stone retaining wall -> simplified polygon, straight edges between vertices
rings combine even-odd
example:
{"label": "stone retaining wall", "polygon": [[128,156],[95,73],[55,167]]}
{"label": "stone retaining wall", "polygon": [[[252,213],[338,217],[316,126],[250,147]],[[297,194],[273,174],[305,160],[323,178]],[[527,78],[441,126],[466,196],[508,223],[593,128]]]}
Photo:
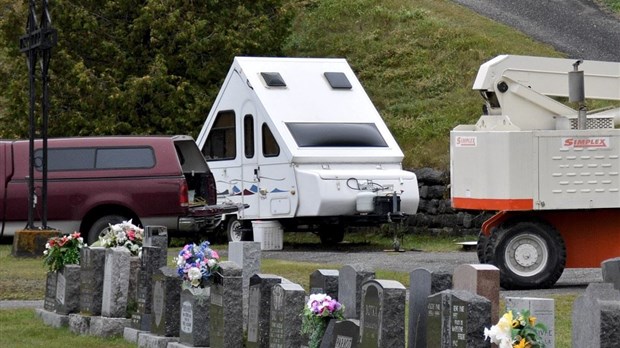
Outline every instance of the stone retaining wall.
{"label": "stone retaining wall", "polygon": [[409,233],[420,233],[436,235],[451,235],[458,236],[478,234],[483,222],[492,216],[495,212],[472,211],[456,210],[452,208],[450,198],[450,176],[449,172],[441,171],[430,168],[422,168],[420,169],[408,169],[416,174],[418,182],[420,197],[420,202],[417,214],[409,218]]}

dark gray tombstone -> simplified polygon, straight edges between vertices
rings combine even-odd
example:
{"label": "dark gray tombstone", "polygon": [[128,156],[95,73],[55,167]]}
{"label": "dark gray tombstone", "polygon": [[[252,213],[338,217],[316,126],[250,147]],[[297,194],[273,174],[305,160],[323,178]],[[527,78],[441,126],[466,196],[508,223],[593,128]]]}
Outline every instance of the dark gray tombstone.
{"label": "dark gray tombstone", "polygon": [[124,247],[106,248],[104,277],[101,314],[103,317],[124,318],[127,313],[128,293],[130,269],[130,253],[128,249]]}
{"label": "dark gray tombstone", "polygon": [[375,278],[375,274],[374,270],[363,264],[357,264],[353,265],[346,265],[341,268],[339,272],[338,291],[338,301],[345,306],[344,315],[345,317],[351,319],[356,319],[360,318],[361,297],[361,292],[362,284],[367,281]]}
{"label": "dark gray tombstone", "polygon": [[572,320],[572,343],[573,347],[586,347],[617,348],[620,341],[620,332],[618,324],[620,317],[620,291],[616,290],[611,283],[591,283],[583,294],[576,299],[573,305]]}
{"label": "dark gray tombstone", "polygon": [[158,269],[166,265],[166,257],[162,258],[161,249],[153,246],[143,246],[140,264],[140,268],[138,271],[138,284],[136,293],[137,299],[137,313],[132,315],[132,328],[143,331],[151,331],[152,311],[152,300],[153,276]]}
{"label": "dark gray tombstone", "polygon": [[310,274],[310,294],[323,293],[328,295],[334,299],[338,299],[338,292],[339,272],[338,270],[324,269],[319,269]]}
{"label": "dark gray tombstone", "polygon": [[128,289],[128,308],[137,306],[137,291],[139,279],[139,273],[141,262],[140,258],[137,256],[130,256],[130,271]]}
{"label": "dark gray tombstone", "polygon": [[65,314],[74,313],[79,310],[80,302],[80,266],[72,264],[70,265],[66,265],[57,273],[56,298],[56,303],[55,308],[57,313],[67,315]]}
{"label": "dark gray tombstone", "polygon": [[433,272],[423,268],[418,268],[410,273],[409,309],[408,332],[408,348],[426,348],[426,328],[428,308],[428,296],[444,290],[449,290],[452,286],[452,274],[445,272]]}
{"label": "dark gray tombstone", "polygon": [[405,348],[405,313],[406,289],[401,283],[391,280],[371,280],[363,284],[362,289],[362,295],[360,325],[360,347],[367,348],[377,347],[378,348]]}
{"label": "dark gray tombstone", "polygon": [[80,273],[80,311],[82,314],[96,316],[101,314],[105,260],[105,248],[101,247],[83,247],[80,251],[80,264],[81,268]]}
{"label": "dark gray tombstone", "polygon": [[446,290],[435,294],[428,297],[427,347],[447,348],[490,347],[490,342],[484,340],[484,327],[491,327],[491,302],[486,298],[464,290]]}
{"label": "dark gray tombstone", "polygon": [[[154,247],[158,247],[160,252],[159,259],[162,260],[167,260],[168,238],[167,228],[164,226],[145,226],[144,231],[143,246]],[[165,263],[159,267],[165,266],[167,264]]]}
{"label": "dark gray tombstone", "polygon": [[238,348],[243,346],[243,323],[242,308],[243,304],[242,297],[242,270],[236,263],[229,261],[224,261],[219,264],[221,269],[219,273],[214,275],[211,290],[210,325],[210,340],[211,348]]}
{"label": "dark gray tombstone", "polygon": [[46,286],[44,302],[44,309],[51,312],[55,312],[56,308],[56,296],[57,280],[57,276],[58,272],[54,271],[49,271],[46,275]]}
{"label": "dark gray tombstone", "polygon": [[248,305],[249,289],[249,281],[251,276],[260,272],[261,259],[262,253],[260,242],[229,242],[228,247],[228,260],[234,262],[242,267],[243,287],[243,306],[244,328],[247,328]]}
{"label": "dark gray tombstone", "polygon": [[186,345],[197,347],[207,347],[210,345],[209,334],[210,295],[210,287],[204,288],[195,288],[182,290],[180,304],[180,335],[179,333],[180,342]]}
{"label": "dark gray tombstone", "polygon": [[250,277],[249,288],[248,323],[247,338],[247,347],[269,347],[270,316],[272,290],[273,286],[282,282],[282,278],[278,276],[270,274],[256,274]]}
{"label": "dark gray tombstone", "polygon": [[306,292],[300,285],[292,283],[275,284],[272,291],[271,300],[270,320],[269,341],[268,347],[273,348],[299,347],[302,345],[303,339],[300,331],[301,327],[302,319],[300,315],[302,313],[305,303]]}
{"label": "dark gray tombstone", "polygon": [[548,298],[515,297],[505,297],[505,303],[506,311],[513,310],[513,312],[520,312],[524,310],[528,310],[531,316],[535,317],[537,323],[541,323],[545,325],[548,331],[544,332],[538,332],[546,348],[555,348],[555,300]]}
{"label": "dark gray tombstone", "polygon": [[331,320],[328,325],[322,341],[320,348],[357,348],[359,345],[359,338],[360,326],[358,320]]}
{"label": "dark gray tombstone", "polygon": [[620,291],[620,257],[604,260],[601,264],[602,273],[603,281],[607,283],[612,283],[615,289]]}
{"label": "dark gray tombstone", "polygon": [[151,332],[156,335],[170,337],[175,337],[179,336],[180,310],[179,304],[182,281],[174,269],[167,267],[162,267],[153,275]]}

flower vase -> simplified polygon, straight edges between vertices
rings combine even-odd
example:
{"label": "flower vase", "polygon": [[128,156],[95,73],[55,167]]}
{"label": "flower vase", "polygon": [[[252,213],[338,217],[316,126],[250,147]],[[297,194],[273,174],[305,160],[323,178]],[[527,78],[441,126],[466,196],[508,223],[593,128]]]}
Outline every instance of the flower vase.
{"label": "flower vase", "polygon": [[191,346],[210,346],[209,324],[210,312],[210,287],[193,287],[189,286],[184,281],[180,302],[180,327],[179,334],[181,343]]}

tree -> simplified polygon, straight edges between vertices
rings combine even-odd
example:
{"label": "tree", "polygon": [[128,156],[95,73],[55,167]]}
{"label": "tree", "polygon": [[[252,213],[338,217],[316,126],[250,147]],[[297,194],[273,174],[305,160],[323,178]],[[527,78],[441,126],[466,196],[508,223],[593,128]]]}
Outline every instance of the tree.
{"label": "tree", "polygon": [[[58,0],[50,3],[53,25],[58,31],[58,45],[53,49],[50,67],[50,136],[102,135],[109,134],[184,134],[197,135],[234,56],[239,55],[281,56],[282,43],[288,35],[292,11],[288,0],[208,0],[198,1],[176,0],[88,0],[82,1]],[[26,137],[28,124],[27,115],[27,71],[25,57],[18,49],[19,36],[24,34],[28,4],[26,0],[0,0],[0,81],[0,135],[5,138]]]}

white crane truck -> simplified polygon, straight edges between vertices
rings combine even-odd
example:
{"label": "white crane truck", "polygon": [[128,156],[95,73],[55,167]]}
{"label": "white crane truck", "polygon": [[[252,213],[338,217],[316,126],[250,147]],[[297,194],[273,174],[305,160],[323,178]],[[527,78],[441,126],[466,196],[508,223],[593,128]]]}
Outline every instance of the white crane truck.
{"label": "white crane truck", "polygon": [[609,100],[611,105],[620,98],[620,63],[522,56],[502,55],[482,64],[472,88],[479,91],[485,101],[484,112],[475,125],[458,125],[451,133],[451,194],[453,207],[458,209],[499,211],[482,225],[477,249],[480,262],[494,264],[500,269],[501,287],[509,289],[546,288],[556,283],[565,268],[595,268],[606,259],[620,256],[620,128],[620,109],[611,108],[587,112],[584,100]]}

